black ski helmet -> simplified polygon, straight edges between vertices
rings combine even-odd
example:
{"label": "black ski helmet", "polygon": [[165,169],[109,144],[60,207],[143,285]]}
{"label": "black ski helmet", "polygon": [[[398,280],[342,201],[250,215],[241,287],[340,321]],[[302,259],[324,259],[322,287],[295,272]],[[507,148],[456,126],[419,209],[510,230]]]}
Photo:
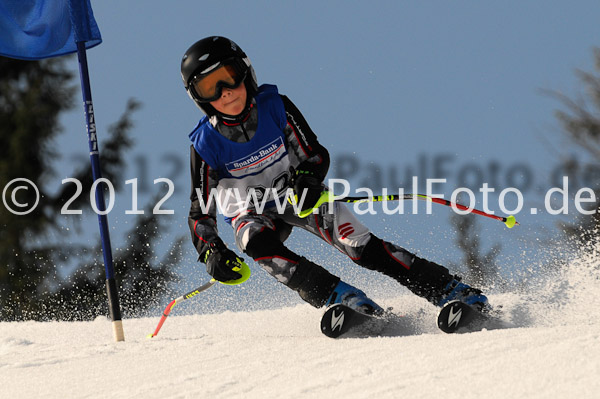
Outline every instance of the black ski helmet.
{"label": "black ski helmet", "polygon": [[200,98],[195,92],[191,84],[193,79],[204,72],[211,71],[219,67],[228,63],[235,63],[238,68],[245,74],[244,83],[248,94],[247,99],[248,105],[258,90],[258,85],[254,70],[249,59],[242,49],[234,42],[224,37],[216,36],[212,36],[200,40],[195,43],[187,50],[182,59],[181,64],[181,73],[185,88],[188,94],[200,109],[209,117],[218,113],[210,103]]}

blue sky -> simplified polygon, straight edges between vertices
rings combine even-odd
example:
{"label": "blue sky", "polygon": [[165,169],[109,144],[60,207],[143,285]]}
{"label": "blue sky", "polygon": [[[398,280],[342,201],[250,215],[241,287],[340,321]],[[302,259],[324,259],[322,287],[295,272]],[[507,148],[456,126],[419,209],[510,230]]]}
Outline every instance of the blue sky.
{"label": "blue sky", "polygon": [[[188,134],[202,115],[184,91],[179,73],[180,57],[193,42],[209,35],[224,35],[236,41],[250,56],[260,83],[274,83],[295,102],[332,156],[334,174],[341,158],[358,160],[361,169],[349,179],[355,188],[380,176],[383,186],[396,191],[390,170],[402,175],[406,168],[432,167],[434,159],[443,159],[449,182],[443,189],[447,196],[457,184],[457,176],[481,167],[486,178],[491,176],[490,168],[496,168],[499,191],[508,181],[522,181],[519,171],[532,170],[533,178],[530,190],[524,193],[526,209],[543,204],[539,191],[549,188],[550,176],[562,159],[578,152],[564,143],[553,113],[561,104],[540,91],[549,88],[575,97],[581,87],[574,74],[575,69],[593,70],[592,48],[600,45],[600,3],[591,0],[574,2],[379,1],[373,2],[325,1],[282,2],[200,1],[91,1],[104,42],[88,52],[93,95],[102,151],[102,133],[120,114],[130,96],[144,103],[135,116],[134,145],[126,178],[145,177],[149,192],[139,197],[142,205],[150,194],[166,192],[159,186],[152,187],[152,178],[173,177],[177,192],[164,206],[176,211],[171,217],[172,232],[187,234],[186,221],[189,189]],[[364,219],[378,234],[442,263],[458,260],[447,209],[434,208],[434,215],[369,216]],[[524,225],[511,230],[496,222],[481,219],[484,243],[505,242],[505,260],[510,264],[538,249],[536,241],[546,238],[543,227],[551,229],[556,220],[544,215],[525,212],[518,218]],[[79,107],[61,119],[66,131],[57,142],[65,158],[57,165],[56,184],[73,173],[74,159],[88,156],[82,111]],[[123,215],[130,200],[126,194],[117,197],[117,207],[109,217],[117,243],[132,217]],[[296,245],[300,248],[307,245],[301,237]]]}

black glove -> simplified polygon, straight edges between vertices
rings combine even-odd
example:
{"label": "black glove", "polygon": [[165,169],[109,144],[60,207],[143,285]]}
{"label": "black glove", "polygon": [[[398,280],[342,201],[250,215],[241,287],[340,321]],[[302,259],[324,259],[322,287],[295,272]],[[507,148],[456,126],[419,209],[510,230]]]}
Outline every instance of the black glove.
{"label": "black glove", "polygon": [[210,244],[210,247],[205,254],[205,260],[207,272],[216,280],[223,282],[232,280],[236,280],[242,277],[242,275],[232,269],[235,267],[241,267],[240,263],[244,260],[237,257],[235,253],[227,248],[223,242],[219,241]]}
{"label": "black glove", "polygon": [[300,209],[302,211],[314,208],[314,207],[319,199],[323,190],[322,185],[322,177],[311,170],[309,164],[305,161],[299,165],[297,169],[292,170],[291,186],[296,194],[298,203],[302,198],[303,194],[305,191],[304,200]]}

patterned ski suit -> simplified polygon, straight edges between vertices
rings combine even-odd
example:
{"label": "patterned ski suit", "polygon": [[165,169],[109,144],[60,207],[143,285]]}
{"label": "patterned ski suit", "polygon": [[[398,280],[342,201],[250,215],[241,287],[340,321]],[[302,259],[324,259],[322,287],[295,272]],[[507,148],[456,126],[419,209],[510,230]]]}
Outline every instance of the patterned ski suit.
{"label": "patterned ski suit", "polygon": [[297,291],[304,300],[316,307],[323,306],[340,280],[324,268],[289,250],[284,244],[293,227],[299,227],[312,233],[345,254],[354,262],[364,267],[381,272],[397,280],[415,293],[437,304],[444,288],[453,277],[444,267],[417,257],[404,249],[375,237],[344,204],[321,205],[318,212],[304,218],[299,218],[285,198],[290,178],[290,168],[307,161],[323,181],[329,167],[329,155],[294,104],[285,96],[278,93],[276,86],[262,85],[253,100],[250,111],[243,120],[233,123],[217,116],[202,118],[190,135],[192,184],[191,207],[188,220],[193,242],[201,258],[211,242],[219,239],[216,220],[218,207],[233,228],[237,247],[253,259],[280,282]]}

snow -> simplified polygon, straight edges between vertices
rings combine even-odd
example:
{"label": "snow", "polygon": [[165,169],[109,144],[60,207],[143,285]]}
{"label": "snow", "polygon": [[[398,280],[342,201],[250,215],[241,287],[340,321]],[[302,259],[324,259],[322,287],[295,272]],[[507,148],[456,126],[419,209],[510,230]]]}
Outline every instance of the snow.
{"label": "snow", "polygon": [[[352,398],[561,398],[597,398],[600,391],[600,263],[594,254],[572,262],[534,290],[491,295],[491,303],[502,304],[506,317],[514,323],[515,328],[456,335],[445,335],[435,328],[436,309],[420,298],[407,294],[381,300],[405,316],[384,331],[384,336],[333,340],[322,335],[318,328],[321,311],[304,304],[280,309],[178,316],[176,307],[156,338],[145,337],[156,328],[159,317],[124,319],[125,342],[113,342],[110,322],[103,317],[91,322],[34,322],[0,323],[0,385],[5,398],[166,398],[318,398],[329,397]],[[190,301],[202,301],[201,294]]]}

